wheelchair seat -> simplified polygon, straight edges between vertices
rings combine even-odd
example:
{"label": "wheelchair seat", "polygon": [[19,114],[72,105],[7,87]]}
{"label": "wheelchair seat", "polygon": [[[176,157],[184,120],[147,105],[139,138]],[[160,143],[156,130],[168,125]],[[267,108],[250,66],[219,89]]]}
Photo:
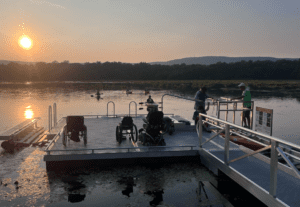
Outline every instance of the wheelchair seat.
{"label": "wheelchair seat", "polygon": [[123,118],[121,122],[122,128],[125,129],[132,129],[133,125],[133,121],[132,117],[126,116],[124,117]]}
{"label": "wheelchair seat", "polygon": [[[76,142],[79,142],[80,140],[79,136],[83,137],[85,145],[87,142],[87,136],[86,138],[87,132],[87,128],[84,124],[84,117],[82,116],[67,116],[66,123],[67,121],[66,128],[66,132],[65,130],[66,136],[67,137]],[[66,145],[66,140],[64,137],[63,142],[63,144]]]}
{"label": "wheelchair seat", "polygon": [[147,115],[147,120],[149,124],[153,126],[162,125],[164,123],[163,118],[164,115],[163,112],[159,111],[155,111],[150,113]]}
{"label": "wheelchair seat", "polygon": [[84,124],[84,117],[82,116],[67,116],[67,132],[78,131],[85,131],[87,129],[85,125]]}

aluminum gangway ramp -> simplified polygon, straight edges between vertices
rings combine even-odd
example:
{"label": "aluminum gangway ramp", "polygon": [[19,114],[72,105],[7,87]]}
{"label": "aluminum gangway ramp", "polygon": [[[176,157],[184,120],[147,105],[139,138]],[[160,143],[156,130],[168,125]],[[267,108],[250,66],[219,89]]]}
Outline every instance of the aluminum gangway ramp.
{"label": "aluminum gangway ramp", "polygon": [[[233,180],[268,206],[300,206],[300,175],[298,170],[290,160],[292,155],[284,152],[279,145],[279,143],[296,148],[300,148],[299,146],[274,137],[268,136],[233,124],[204,114],[199,114],[207,118],[204,122],[209,123],[214,123],[206,120],[219,121],[219,125],[214,126],[219,128],[219,132],[208,137],[202,130],[202,127],[197,126],[197,132],[199,137],[200,147],[199,152],[202,165],[203,164],[211,171],[218,175],[218,170],[220,170]],[[237,145],[235,150],[232,150],[232,145],[236,145],[229,141],[230,137],[230,133],[233,127],[250,133],[262,136],[265,138],[270,140],[270,145],[264,145],[264,148],[254,151],[243,146]],[[260,153],[265,150],[271,150],[271,158],[267,157]],[[285,164],[278,162],[278,157],[280,156],[286,161]],[[225,138],[221,137],[219,134],[225,131]]]}

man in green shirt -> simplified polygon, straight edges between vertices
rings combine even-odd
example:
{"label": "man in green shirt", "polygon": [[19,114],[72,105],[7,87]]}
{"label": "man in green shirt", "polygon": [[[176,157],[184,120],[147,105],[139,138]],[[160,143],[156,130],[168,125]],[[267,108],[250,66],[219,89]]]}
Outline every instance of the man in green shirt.
{"label": "man in green shirt", "polygon": [[[244,102],[249,102],[247,103],[243,103],[243,108],[246,109],[251,109],[251,102],[248,101],[251,101],[251,96],[249,87],[246,88],[246,85],[243,83],[242,83],[238,85],[242,91],[243,91],[242,96],[234,98],[231,99],[243,99]],[[245,110],[247,111],[243,111],[242,116],[243,123],[245,128],[250,128],[250,110]],[[248,123],[246,121],[247,119]]]}

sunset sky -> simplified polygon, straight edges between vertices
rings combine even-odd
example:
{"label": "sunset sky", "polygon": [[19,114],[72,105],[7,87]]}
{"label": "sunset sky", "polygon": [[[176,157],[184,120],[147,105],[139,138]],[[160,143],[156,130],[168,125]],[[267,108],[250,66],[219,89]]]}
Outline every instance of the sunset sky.
{"label": "sunset sky", "polygon": [[[268,56],[282,58],[300,58],[300,0],[294,0],[159,0],[39,0],[0,0],[0,60],[26,61],[61,62],[67,60],[71,62],[96,62],[117,61],[130,63],[164,61],[189,57],[212,56],[228,56],[232,57],[247,56]],[[23,49],[18,42],[22,34],[28,36],[32,41],[31,49]]]}

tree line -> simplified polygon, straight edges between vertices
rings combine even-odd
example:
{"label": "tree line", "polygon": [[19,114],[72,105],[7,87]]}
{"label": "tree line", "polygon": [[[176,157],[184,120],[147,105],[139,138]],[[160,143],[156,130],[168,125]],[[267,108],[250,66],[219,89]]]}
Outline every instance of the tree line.
{"label": "tree line", "polygon": [[0,81],[18,82],[27,81],[109,81],[132,80],[300,80],[300,59],[296,60],[283,60],[274,61],[245,61],[230,63],[219,62],[215,64],[207,65],[194,64],[192,65],[181,64],[171,65],[153,65],[146,63],[141,63],[135,64],[116,62],[104,62],[86,63],[82,64],[78,63],[69,63],[67,60],[61,63],[55,62],[49,63],[39,62],[35,64],[27,64],[10,63],[6,65],[0,65]]}

